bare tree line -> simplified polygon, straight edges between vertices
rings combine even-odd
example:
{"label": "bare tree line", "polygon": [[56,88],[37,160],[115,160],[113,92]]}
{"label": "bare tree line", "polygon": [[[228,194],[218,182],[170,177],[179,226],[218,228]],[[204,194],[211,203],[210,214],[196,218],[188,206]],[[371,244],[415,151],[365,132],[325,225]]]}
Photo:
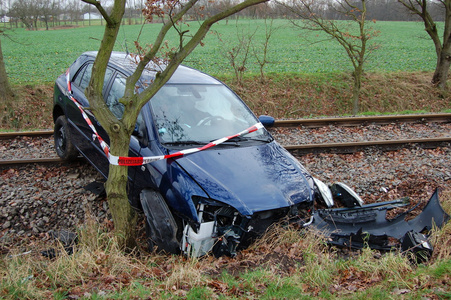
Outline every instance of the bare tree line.
{"label": "bare tree line", "polygon": [[[420,21],[421,19],[417,15],[413,14],[398,0],[372,0],[366,2],[367,20],[388,21]],[[340,9],[342,1],[334,0],[317,0],[315,1],[308,1],[317,13],[323,16],[324,19],[333,20],[343,20],[350,18],[340,12]],[[427,0],[428,4],[428,10],[434,21],[444,21],[442,0]],[[355,6],[362,10],[362,4],[360,0],[347,1],[351,6]],[[305,2],[303,1],[294,1],[297,2]]]}
{"label": "bare tree line", "polygon": [[[91,25],[91,21],[98,20],[103,24],[103,20],[95,8],[90,5],[86,4],[79,0],[67,0],[63,1],[57,0],[2,0],[0,3],[0,23],[9,23],[9,27],[23,27],[30,29],[45,28],[68,25]],[[142,22],[143,18],[142,14],[142,10],[144,6],[144,0],[131,0],[127,2],[126,12],[123,22],[127,18],[132,19],[136,22]],[[112,7],[106,7],[106,11],[110,11]]]}
{"label": "bare tree line", "polygon": [[[0,5],[0,23],[8,23],[10,27],[24,27],[31,29],[55,27],[69,24],[74,25],[91,25],[91,21],[95,19],[96,12],[91,6],[79,0],[1,0]],[[411,13],[396,0],[374,0],[367,3],[367,20],[390,21],[420,21],[419,17]],[[268,18],[286,18],[286,11],[276,3],[263,3],[231,17],[232,18]],[[228,0],[216,1],[202,0],[202,13],[192,13],[191,19],[203,19],[235,4],[236,0]],[[142,11],[144,7],[144,0],[131,0],[127,2],[123,20],[123,24],[135,24],[143,22]],[[318,0],[312,1],[327,19],[338,20],[345,18],[342,14],[338,13],[336,7],[339,3],[335,0]],[[431,0],[429,8],[431,15],[435,21],[443,21],[443,15],[440,11],[439,0]],[[111,7],[105,6],[106,11],[110,11]],[[359,5],[360,1],[354,0],[355,4]]]}

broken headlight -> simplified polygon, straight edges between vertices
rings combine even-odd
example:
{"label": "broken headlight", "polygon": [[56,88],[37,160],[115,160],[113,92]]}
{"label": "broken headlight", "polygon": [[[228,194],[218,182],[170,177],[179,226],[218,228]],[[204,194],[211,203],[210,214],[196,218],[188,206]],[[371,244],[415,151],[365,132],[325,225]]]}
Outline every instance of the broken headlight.
{"label": "broken headlight", "polygon": [[229,255],[233,257],[238,249],[248,247],[251,242],[260,236],[274,223],[282,221],[287,221],[287,223],[296,223],[302,226],[311,218],[313,202],[304,202],[288,207],[265,211],[257,212],[249,216],[242,215],[234,208],[221,202],[201,197],[194,199],[197,204],[198,217],[200,224],[197,231],[193,229],[188,225],[185,227],[182,248],[183,252],[191,256],[200,256],[212,251],[215,256]]}

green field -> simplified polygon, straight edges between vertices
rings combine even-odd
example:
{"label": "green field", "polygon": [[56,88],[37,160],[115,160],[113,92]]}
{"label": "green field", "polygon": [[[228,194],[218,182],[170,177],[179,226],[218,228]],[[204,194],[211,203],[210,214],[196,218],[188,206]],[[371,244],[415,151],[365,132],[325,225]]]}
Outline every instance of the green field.
{"label": "green field", "polygon": [[[11,39],[2,37],[2,46],[7,70],[11,83],[15,84],[51,82],[69,66],[75,58],[85,51],[98,49],[103,31],[102,25],[69,29],[32,31],[17,29],[7,32]],[[277,29],[270,42],[268,62],[264,72],[289,73],[324,73],[351,70],[352,66],[340,45],[310,32],[304,32],[292,27],[287,20],[276,20],[272,26]],[[366,71],[390,72],[403,71],[430,71],[434,69],[436,57],[432,42],[425,33],[422,23],[414,22],[378,22],[370,25],[381,32],[373,41],[379,45],[379,49],[370,56],[366,66]],[[213,75],[231,74],[232,70],[223,53],[237,44],[237,33],[247,35],[257,30],[254,39],[255,45],[262,45],[265,33],[265,24],[263,20],[240,20],[237,25],[236,21],[221,22],[211,28],[221,36],[221,42],[216,34],[209,34],[205,39],[205,46],[197,48],[185,63]],[[124,25],[121,30],[115,50],[124,51],[126,43],[130,51],[134,50],[133,43],[137,38],[142,25]],[[144,27],[140,40],[144,43],[151,43],[159,30],[160,24],[149,24]],[[258,73],[258,66],[255,62],[255,56],[252,53],[246,66],[248,73]],[[189,27],[192,31],[197,27],[197,22],[192,22]]]}

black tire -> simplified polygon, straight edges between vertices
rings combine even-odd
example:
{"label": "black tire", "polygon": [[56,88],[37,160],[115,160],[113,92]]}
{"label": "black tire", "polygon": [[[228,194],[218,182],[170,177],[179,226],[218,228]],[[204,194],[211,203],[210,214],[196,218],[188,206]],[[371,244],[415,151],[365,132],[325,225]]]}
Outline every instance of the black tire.
{"label": "black tire", "polygon": [[145,227],[148,244],[151,252],[155,246],[158,251],[164,251],[168,253],[176,254],[180,253],[181,238],[179,234],[179,226],[161,194],[155,190],[146,189],[141,192],[140,198],[143,210],[146,217],[146,225]]}
{"label": "black tire", "polygon": [[61,159],[66,160],[70,160],[74,159],[78,156],[78,152],[72,142],[67,120],[65,116],[59,116],[55,122],[54,131],[54,138],[55,150],[57,154]]}

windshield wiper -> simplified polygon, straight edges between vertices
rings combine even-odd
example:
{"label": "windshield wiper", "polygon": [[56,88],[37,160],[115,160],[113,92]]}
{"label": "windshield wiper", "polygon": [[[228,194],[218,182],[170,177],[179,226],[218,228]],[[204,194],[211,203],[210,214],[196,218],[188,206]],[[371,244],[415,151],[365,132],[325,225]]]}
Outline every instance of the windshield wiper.
{"label": "windshield wiper", "polygon": [[191,140],[187,140],[185,141],[181,141],[165,142],[161,144],[166,145],[173,146],[188,145],[203,145],[207,144],[207,142]]}
{"label": "windshield wiper", "polygon": [[269,137],[265,138],[251,137],[237,136],[221,143],[221,144],[230,146],[230,145],[239,147],[243,142],[254,142],[254,141],[267,143],[272,141],[272,138]]}
{"label": "windshield wiper", "polygon": [[258,137],[249,137],[246,139],[254,141],[259,141],[268,143],[273,141],[273,138],[269,136],[267,136],[262,138]]}
{"label": "windshield wiper", "polygon": [[267,143],[272,141],[273,140],[272,137],[269,136],[263,137],[258,136],[254,137],[247,137],[239,136],[231,139],[228,141],[235,142],[239,142],[252,141],[256,141],[265,142]]}
{"label": "windshield wiper", "polygon": [[247,141],[250,139],[247,137],[239,136],[235,136],[237,137],[234,137],[228,140],[227,142],[238,142]]}

